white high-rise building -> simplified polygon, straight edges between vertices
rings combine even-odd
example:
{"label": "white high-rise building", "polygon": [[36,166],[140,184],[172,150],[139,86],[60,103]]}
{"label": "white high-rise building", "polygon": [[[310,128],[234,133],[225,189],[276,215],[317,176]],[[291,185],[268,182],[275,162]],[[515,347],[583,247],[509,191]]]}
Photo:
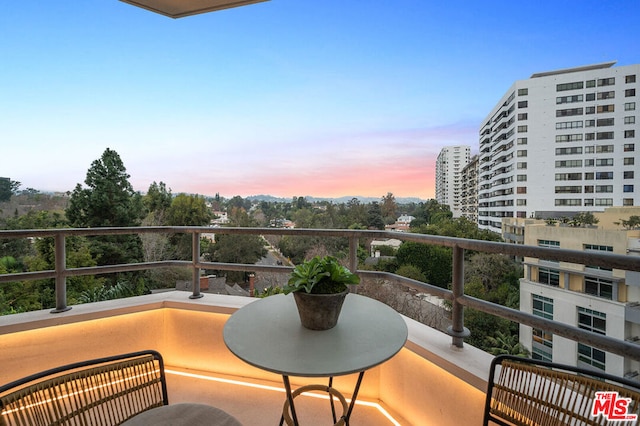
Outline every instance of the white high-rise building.
{"label": "white high-rise building", "polygon": [[640,173],[636,174],[640,160],[640,149],[635,149],[638,122],[636,117],[639,64],[614,67],[615,62],[533,74],[529,79],[516,81],[484,120],[479,137],[478,224],[482,228],[500,232],[502,217],[537,218],[552,218],[569,217],[580,211],[601,211],[610,206],[640,206]]}
{"label": "white high-rise building", "polygon": [[462,215],[461,203],[462,193],[462,171],[470,160],[470,146],[450,146],[442,149],[439,154],[436,161],[435,192],[436,201],[441,204],[445,204],[449,206],[453,214],[454,219]]}

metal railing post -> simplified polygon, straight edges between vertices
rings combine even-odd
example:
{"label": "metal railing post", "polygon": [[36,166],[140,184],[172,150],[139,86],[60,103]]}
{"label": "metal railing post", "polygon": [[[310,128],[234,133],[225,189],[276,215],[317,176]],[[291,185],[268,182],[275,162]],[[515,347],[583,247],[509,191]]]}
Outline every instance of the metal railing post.
{"label": "metal railing post", "polygon": [[200,291],[200,268],[198,267],[200,255],[200,233],[195,231],[192,235],[192,276],[192,281],[193,294],[188,297],[191,299],[203,298],[203,294]]}
{"label": "metal railing post", "polygon": [[350,271],[354,273],[357,271],[358,263],[357,255],[358,241],[358,236],[350,236],[349,239],[349,267]]}
{"label": "metal railing post", "polygon": [[66,251],[65,234],[61,232],[56,234],[54,238],[55,244],[55,286],[56,308],[51,311],[51,313],[58,313],[70,310],[72,308],[67,306],[66,269]]}
{"label": "metal railing post", "polygon": [[[349,270],[354,273],[357,271],[358,264],[357,253],[358,244],[359,240],[357,236],[349,236]],[[353,293],[357,293],[358,285],[349,286],[349,291]]]}
{"label": "metal railing post", "polygon": [[447,328],[447,334],[452,335],[452,345],[462,349],[463,346],[463,338],[470,336],[470,331],[464,327],[464,310],[463,305],[459,303],[458,298],[464,295],[464,249],[455,244],[452,254],[453,259],[452,278],[452,291],[453,295],[452,308],[452,325]]}

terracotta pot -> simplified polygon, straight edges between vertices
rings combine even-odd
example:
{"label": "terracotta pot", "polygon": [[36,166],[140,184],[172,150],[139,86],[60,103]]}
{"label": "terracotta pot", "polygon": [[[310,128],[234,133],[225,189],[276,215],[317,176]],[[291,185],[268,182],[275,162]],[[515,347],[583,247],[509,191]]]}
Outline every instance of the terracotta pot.
{"label": "terracotta pot", "polygon": [[348,292],[348,289],[343,292],[334,294],[311,294],[304,292],[295,292],[293,293],[302,325],[306,328],[313,330],[327,330],[333,328],[337,323],[343,303]]}

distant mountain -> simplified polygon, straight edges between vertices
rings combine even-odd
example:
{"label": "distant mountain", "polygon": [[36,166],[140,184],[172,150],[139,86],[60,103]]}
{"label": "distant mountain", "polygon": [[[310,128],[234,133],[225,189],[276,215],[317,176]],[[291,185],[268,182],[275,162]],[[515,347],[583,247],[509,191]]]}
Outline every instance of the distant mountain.
{"label": "distant mountain", "polygon": [[[358,199],[361,203],[370,203],[376,201],[381,202],[382,197],[347,196],[334,198],[326,197],[322,197],[304,196],[305,199],[310,202],[316,202],[327,201],[339,204],[347,203],[354,198]],[[264,195],[256,195],[245,197],[252,201],[283,202],[290,202],[292,198],[277,197],[269,195]],[[395,197],[396,203],[401,204],[418,203],[426,201],[426,200],[416,197]]]}

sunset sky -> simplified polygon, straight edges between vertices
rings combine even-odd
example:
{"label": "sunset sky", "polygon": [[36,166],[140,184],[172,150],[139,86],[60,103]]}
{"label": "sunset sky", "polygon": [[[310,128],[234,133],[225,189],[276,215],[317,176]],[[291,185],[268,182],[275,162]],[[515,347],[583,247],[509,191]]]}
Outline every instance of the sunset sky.
{"label": "sunset sky", "polygon": [[385,196],[432,198],[434,194],[434,164],[442,146],[469,145],[477,152],[477,134],[482,120],[513,82],[539,72],[616,60],[621,66],[640,62],[640,0],[437,1],[423,0],[278,0],[175,20],[114,0],[23,0],[4,3],[0,23],[0,176],[21,182],[23,187],[49,191],[69,191],[84,181],[88,167],[108,148],[119,152],[135,189],[144,193],[152,182],[164,182],[172,191],[229,197],[267,194],[283,197]]}

